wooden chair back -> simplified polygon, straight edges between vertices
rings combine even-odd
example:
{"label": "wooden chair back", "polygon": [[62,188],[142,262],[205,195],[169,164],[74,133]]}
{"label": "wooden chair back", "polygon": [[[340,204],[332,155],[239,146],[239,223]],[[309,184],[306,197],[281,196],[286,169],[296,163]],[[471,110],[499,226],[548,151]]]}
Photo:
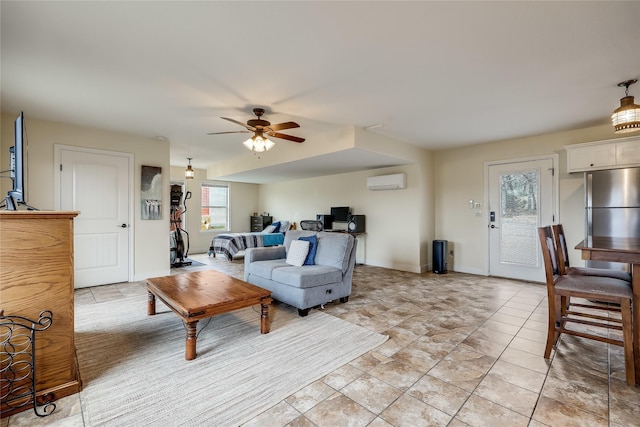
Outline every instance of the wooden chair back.
{"label": "wooden chair back", "polygon": [[567,271],[570,266],[569,261],[569,257],[565,234],[563,228],[562,224],[556,224],[552,226],[558,261],[559,271],[560,269],[560,274],[567,274]]}
{"label": "wooden chair back", "polygon": [[545,269],[545,273],[547,286],[553,288],[555,282],[555,278],[562,273],[561,272],[553,233],[552,226],[538,227],[538,232]]}

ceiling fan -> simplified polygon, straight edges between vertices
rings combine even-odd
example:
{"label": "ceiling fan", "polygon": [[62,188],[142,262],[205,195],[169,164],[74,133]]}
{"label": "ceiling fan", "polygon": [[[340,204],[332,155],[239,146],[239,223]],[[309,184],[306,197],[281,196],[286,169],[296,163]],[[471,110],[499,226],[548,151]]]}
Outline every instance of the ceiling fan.
{"label": "ceiling fan", "polygon": [[255,134],[243,143],[247,148],[253,151],[260,152],[271,149],[275,144],[267,138],[267,136],[275,138],[285,139],[293,142],[302,143],[306,139],[290,135],[279,133],[280,130],[296,128],[300,127],[296,122],[286,122],[272,125],[269,121],[261,119],[265,112],[264,108],[254,108],[253,112],[258,118],[248,120],[246,124],[230,118],[222,117],[221,118],[245,127],[248,130],[223,132],[218,132],[208,133],[208,135],[239,133],[251,133]]}

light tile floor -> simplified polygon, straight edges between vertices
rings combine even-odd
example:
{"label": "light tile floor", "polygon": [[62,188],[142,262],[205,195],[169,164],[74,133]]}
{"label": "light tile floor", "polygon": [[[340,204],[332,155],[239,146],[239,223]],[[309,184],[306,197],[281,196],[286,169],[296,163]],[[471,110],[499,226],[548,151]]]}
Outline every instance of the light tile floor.
{"label": "light tile floor", "polygon": [[[542,357],[546,335],[546,288],[540,284],[457,273],[440,274],[416,274],[367,266],[357,266],[353,277],[353,293],[348,303],[331,302],[324,307],[324,312],[390,336],[386,343],[297,392],[249,422],[245,426],[335,427],[342,426],[487,426],[640,426],[640,388],[626,386],[622,348],[569,336],[564,338],[549,362]],[[79,394],[59,400],[55,414],[39,420],[30,410],[1,420],[0,427],[53,425],[60,426],[84,426]],[[124,283],[76,291],[76,305],[121,298],[134,293],[145,292],[143,283]],[[191,256],[206,266],[173,269],[173,274],[212,268],[242,279],[242,259],[231,262],[202,254]]]}

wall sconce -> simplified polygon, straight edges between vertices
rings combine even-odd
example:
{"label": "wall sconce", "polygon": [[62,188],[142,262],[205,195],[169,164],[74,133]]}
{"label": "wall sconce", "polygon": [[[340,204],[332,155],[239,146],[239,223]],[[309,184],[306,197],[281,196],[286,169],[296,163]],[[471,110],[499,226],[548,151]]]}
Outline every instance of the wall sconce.
{"label": "wall sconce", "polygon": [[189,163],[185,171],[185,179],[194,179],[195,173],[193,169],[192,170],[191,162],[192,158],[188,158]]}

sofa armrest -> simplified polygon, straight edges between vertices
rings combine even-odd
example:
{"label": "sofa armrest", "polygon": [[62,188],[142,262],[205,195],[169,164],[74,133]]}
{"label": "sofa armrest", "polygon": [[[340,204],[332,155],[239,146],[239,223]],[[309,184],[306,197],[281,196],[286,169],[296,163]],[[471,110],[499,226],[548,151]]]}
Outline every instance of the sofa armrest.
{"label": "sofa armrest", "polygon": [[286,258],[286,251],[284,246],[274,246],[268,247],[249,248],[245,250],[244,261],[244,281],[248,280],[249,274],[250,269],[249,268],[250,264],[257,261],[264,261],[269,260],[282,259]]}
{"label": "sofa armrest", "polygon": [[245,250],[244,261],[245,265],[251,263],[251,262],[286,258],[286,252],[284,246],[274,246],[270,247],[249,248]]}

